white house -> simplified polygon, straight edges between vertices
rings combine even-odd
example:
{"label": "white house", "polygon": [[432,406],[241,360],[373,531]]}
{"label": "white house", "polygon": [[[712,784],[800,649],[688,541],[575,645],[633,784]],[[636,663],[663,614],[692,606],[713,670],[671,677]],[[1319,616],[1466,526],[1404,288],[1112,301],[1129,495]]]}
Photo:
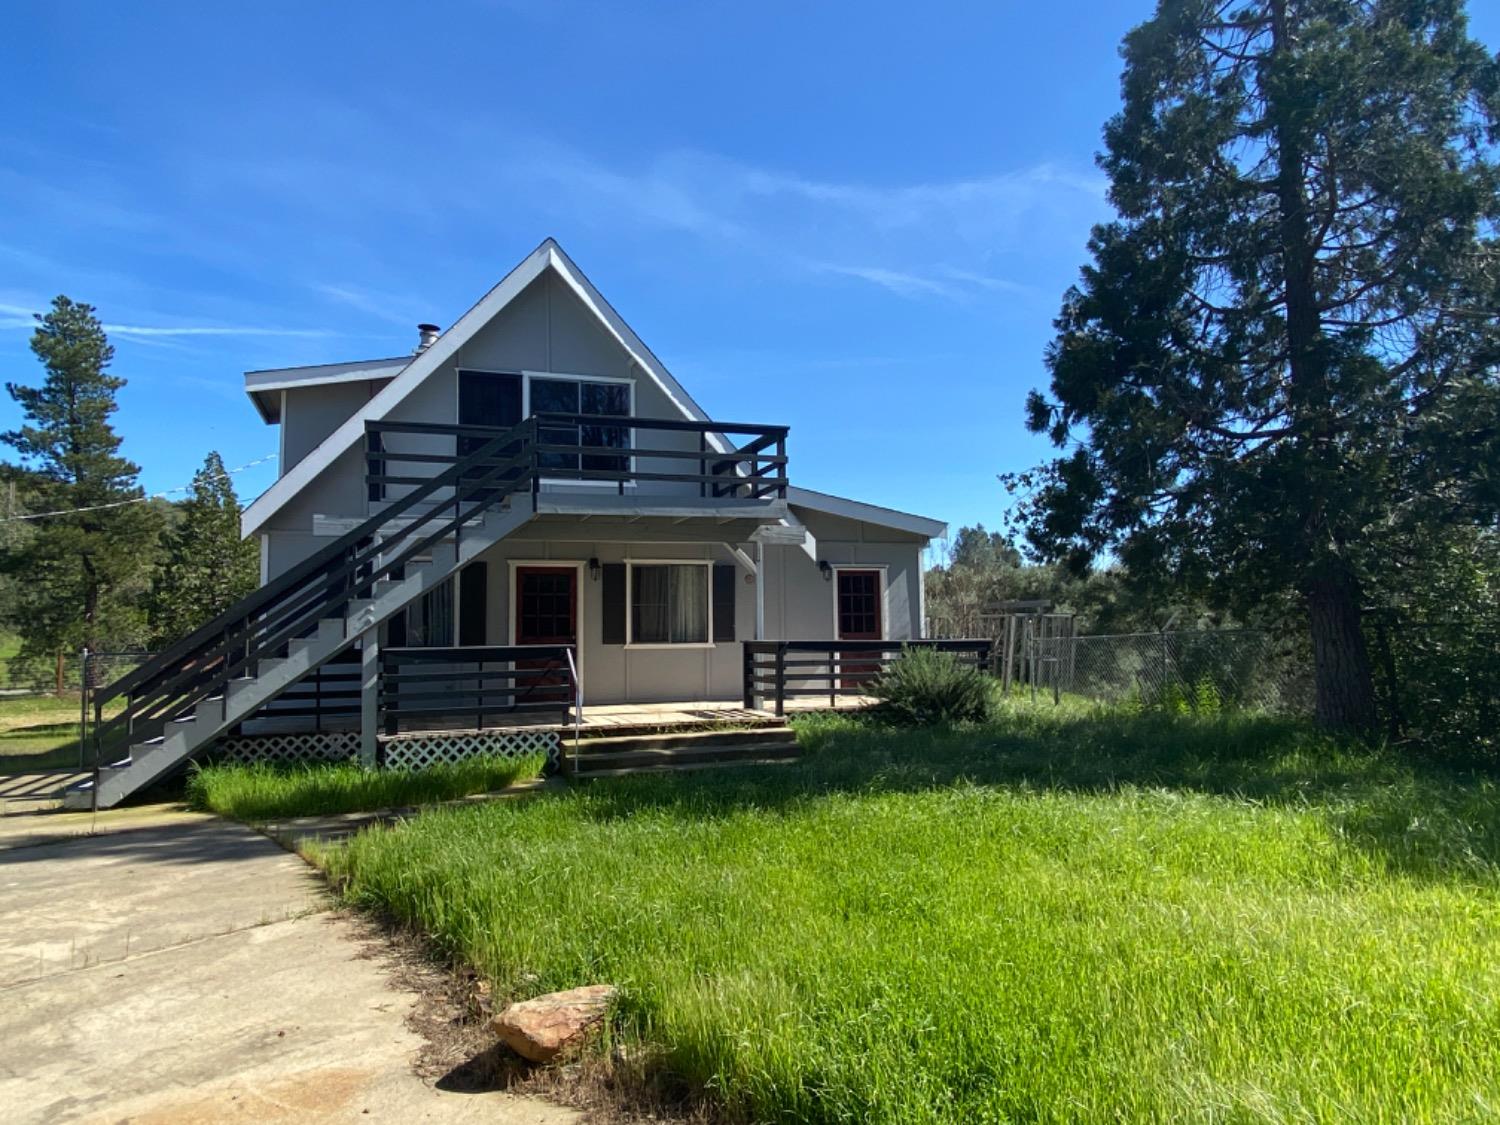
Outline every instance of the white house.
{"label": "white house", "polygon": [[819,439],[773,423],[714,420],[643,343],[554,240],[548,238],[445,331],[423,324],[415,353],[393,358],[248,372],[245,390],[266,424],[280,428],[281,476],[244,511],[242,532],[260,543],[262,589],[109,690],[127,700],[129,763],[100,778],[97,800],[108,804],[230,732],[359,730],[368,754],[381,733],[422,725],[479,727],[514,714],[623,703],[764,701],[774,653],[746,642],[819,642],[825,663],[782,656],[777,693],[856,687],[880,657],[880,643],[917,640],[923,621],[922,550],[945,529],[939,521],[813,490],[798,483],[796,447]]}

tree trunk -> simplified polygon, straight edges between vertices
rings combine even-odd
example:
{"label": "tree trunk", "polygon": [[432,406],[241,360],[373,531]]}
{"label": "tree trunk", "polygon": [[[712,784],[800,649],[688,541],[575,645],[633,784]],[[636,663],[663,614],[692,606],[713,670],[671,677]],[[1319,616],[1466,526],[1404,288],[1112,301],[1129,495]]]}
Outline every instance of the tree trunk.
{"label": "tree trunk", "polygon": [[1376,728],[1377,714],[1370,661],[1362,629],[1358,582],[1350,574],[1326,574],[1310,582],[1305,592],[1311,634],[1316,692],[1316,718],[1325,728],[1370,733]]}

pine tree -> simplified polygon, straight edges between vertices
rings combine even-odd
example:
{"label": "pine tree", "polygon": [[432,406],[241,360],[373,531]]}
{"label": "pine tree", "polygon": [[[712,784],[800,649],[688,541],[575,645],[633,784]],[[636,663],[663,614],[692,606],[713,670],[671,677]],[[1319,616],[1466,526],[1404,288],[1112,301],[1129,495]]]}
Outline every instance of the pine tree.
{"label": "pine tree", "polygon": [[211,451],[192,481],[192,496],[181,505],[181,520],[167,536],[166,558],[152,594],[151,625],[155,645],[167,644],[213,618],[257,587],[259,574],[258,549],[253,541],[241,540],[239,522],[241,510],[231,480],[218,453]]}
{"label": "pine tree", "polygon": [[1257,606],[1290,594],[1297,599],[1312,641],[1319,719],[1331,726],[1370,729],[1376,712],[1361,612],[1395,528],[1494,519],[1495,488],[1475,486],[1499,450],[1495,358],[1500,177],[1493,154],[1500,137],[1500,63],[1467,36],[1462,0],[1160,0],[1155,16],[1125,40],[1122,111],[1107,124],[1102,157],[1118,219],[1095,228],[1082,283],[1067,294],[1047,356],[1052,392],[1028,402],[1029,426],[1070,451],[1012,483],[1026,495],[1017,511],[1031,543],[1044,554],[1081,563],[1114,550],[1134,575],[1208,590],[1233,607]]}
{"label": "pine tree", "polygon": [[39,323],[29,343],[47,372],[39,388],[7,382],[6,389],[23,411],[24,425],[0,436],[0,441],[16,449],[29,471],[20,477],[22,507],[32,513],[61,513],[31,520],[30,539],[5,555],[4,568],[15,577],[15,622],[22,639],[22,659],[54,658],[84,646],[94,650],[135,644],[145,639],[141,597],[148,586],[161,519],[142,499],[137,466],[117,453],[121,442],[110,421],[125,380],[107,373],[114,352],[92,307],[59,295]]}

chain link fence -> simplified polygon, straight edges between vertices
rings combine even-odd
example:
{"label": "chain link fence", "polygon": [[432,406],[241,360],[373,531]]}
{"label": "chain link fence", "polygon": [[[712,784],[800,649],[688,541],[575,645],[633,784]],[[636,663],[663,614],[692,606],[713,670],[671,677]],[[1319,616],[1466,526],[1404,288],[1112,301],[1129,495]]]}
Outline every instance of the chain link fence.
{"label": "chain link fence", "polygon": [[1250,709],[1303,714],[1313,711],[1314,683],[1305,662],[1291,646],[1269,633],[1250,630],[1223,630],[1090,636],[1038,641],[1035,663],[1036,690],[1109,702],[1135,702],[1145,706],[1194,711]]}

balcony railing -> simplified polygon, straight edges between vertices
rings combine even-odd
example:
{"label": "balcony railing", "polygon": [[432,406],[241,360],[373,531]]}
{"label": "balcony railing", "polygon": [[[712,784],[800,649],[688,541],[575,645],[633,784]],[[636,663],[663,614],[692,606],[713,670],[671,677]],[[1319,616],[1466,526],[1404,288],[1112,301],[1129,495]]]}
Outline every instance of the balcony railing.
{"label": "balcony railing", "polygon": [[840,698],[866,695],[884,670],[912,649],[925,648],[952,653],[962,662],[988,670],[994,643],[988,639],[914,640],[856,640],[747,641],[743,645],[743,701],[746,709],[754,709],[763,701],[778,715],[784,715],[787,699],[810,698],[827,701],[830,707],[836,707]]}
{"label": "balcony railing", "polygon": [[[696,493],[700,498],[787,499],[787,426],[601,415],[544,413],[532,416],[514,431],[517,439],[472,468],[476,475],[491,474],[487,484],[498,492],[539,491],[543,482],[611,485],[618,491]],[[390,499],[393,490],[422,486],[490,440],[509,431],[501,428],[382,420],[366,422],[366,477],[371,501]],[[726,452],[714,447],[717,438],[731,446]]]}
{"label": "balcony railing", "polygon": [[386,735],[445,725],[477,730],[515,716],[535,716],[537,721],[567,722],[580,697],[571,647],[559,645],[526,645],[425,648],[385,648],[381,653],[380,707]]}

